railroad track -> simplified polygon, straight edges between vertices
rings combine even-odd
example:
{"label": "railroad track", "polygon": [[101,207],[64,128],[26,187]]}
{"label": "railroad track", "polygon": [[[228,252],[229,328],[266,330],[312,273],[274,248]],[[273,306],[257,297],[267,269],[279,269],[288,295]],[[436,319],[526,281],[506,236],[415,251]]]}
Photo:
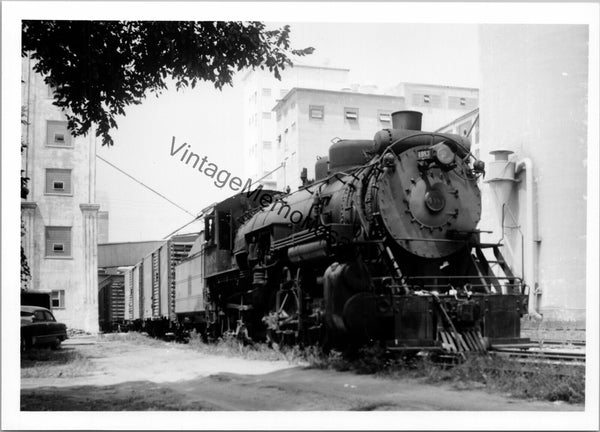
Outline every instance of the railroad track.
{"label": "railroad track", "polygon": [[538,349],[533,347],[517,348],[505,348],[499,347],[497,348],[492,348],[492,352],[497,355],[503,356],[529,362],[536,362],[569,363],[576,365],[585,365],[585,352],[566,352],[562,351]]}
{"label": "railroad track", "polygon": [[583,347],[587,346],[585,340],[532,340],[532,344],[533,343],[540,345],[561,346],[569,346]]}

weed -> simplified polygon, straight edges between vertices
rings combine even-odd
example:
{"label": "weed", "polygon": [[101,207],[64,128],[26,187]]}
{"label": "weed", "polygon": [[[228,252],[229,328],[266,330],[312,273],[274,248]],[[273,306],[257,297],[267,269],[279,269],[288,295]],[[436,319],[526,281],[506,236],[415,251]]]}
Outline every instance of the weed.
{"label": "weed", "polygon": [[254,360],[277,361],[284,360],[293,363],[298,359],[295,353],[296,347],[274,348],[270,347],[265,343],[256,343],[241,340],[232,335],[226,335],[212,343],[205,343],[200,335],[195,332],[191,332],[187,346],[191,349],[213,355],[236,356],[247,359]]}
{"label": "weed", "polygon": [[465,361],[455,365],[441,364],[426,356],[401,359],[389,355],[378,345],[360,349],[357,353],[348,355],[333,351],[326,355],[307,357],[311,367],[321,369],[331,369],[339,371],[350,371],[360,374],[374,374],[390,378],[413,378],[422,380],[428,383],[446,383],[462,389],[484,388],[489,391],[505,393],[517,398],[528,398],[553,401],[563,401],[573,403],[583,403],[585,399],[585,369],[565,364],[525,363],[490,355],[472,355],[467,357]]}
{"label": "weed", "polygon": [[157,339],[151,337],[144,333],[134,332],[127,332],[125,333],[111,333],[103,334],[99,336],[99,340],[104,341],[111,341],[124,342],[131,345],[139,345],[158,346],[165,343]]}

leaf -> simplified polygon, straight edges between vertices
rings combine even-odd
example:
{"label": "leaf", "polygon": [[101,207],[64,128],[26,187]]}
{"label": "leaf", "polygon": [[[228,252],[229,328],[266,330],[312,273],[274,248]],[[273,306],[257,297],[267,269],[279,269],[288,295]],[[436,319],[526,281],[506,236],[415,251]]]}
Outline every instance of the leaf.
{"label": "leaf", "polygon": [[[217,89],[233,84],[234,72],[246,68],[267,67],[280,80],[280,70],[293,63],[280,49],[289,49],[290,29],[287,25],[280,29],[266,31],[262,22],[124,21],[37,21],[24,20],[22,24],[22,55],[35,59],[34,71],[44,75],[46,83],[55,89],[53,104],[68,114],[68,126],[74,136],[85,135],[93,124],[97,125],[96,135],[102,138],[103,145],[113,145],[110,129],[118,128],[115,116],[126,114],[125,107],[140,104],[148,94],[160,95],[162,90],[168,89],[166,79],[174,78],[176,90],[190,86],[194,88],[199,81],[211,81]],[[295,56],[309,55],[315,50],[310,47],[290,52]]]}

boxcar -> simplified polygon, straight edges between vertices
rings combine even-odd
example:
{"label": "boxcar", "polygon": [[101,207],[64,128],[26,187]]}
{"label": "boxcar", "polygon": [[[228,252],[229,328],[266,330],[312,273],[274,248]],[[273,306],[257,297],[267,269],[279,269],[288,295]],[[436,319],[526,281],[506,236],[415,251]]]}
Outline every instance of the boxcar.
{"label": "boxcar", "polygon": [[176,320],[175,307],[175,268],[177,264],[187,257],[198,235],[194,234],[187,234],[172,237],[145,257],[141,261],[126,272],[125,276],[127,289],[125,294],[127,301],[125,308],[128,312],[130,327],[136,330],[144,330],[153,335],[160,336],[173,329]]}

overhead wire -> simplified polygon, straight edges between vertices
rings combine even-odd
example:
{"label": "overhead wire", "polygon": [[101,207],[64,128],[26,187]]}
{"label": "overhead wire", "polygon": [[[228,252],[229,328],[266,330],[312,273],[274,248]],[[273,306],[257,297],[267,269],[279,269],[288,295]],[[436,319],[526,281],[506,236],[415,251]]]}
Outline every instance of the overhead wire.
{"label": "overhead wire", "polygon": [[[166,239],[174,235],[197,220],[204,216],[205,212],[210,208],[216,204],[216,203],[201,211],[196,217],[195,215],[193,219],[182,226],[173,231],[164,237],[162,239]],[[272,170],[268,172],[261,177],[250,184],[250,187],[264,179],[269,176],[276,171],[284,166],[283,162]]]}
{"label": "overhead wire", "polygon": [[137,183],[141,185],[154,193],[170,203],[176,207],[194,217],[196,217],[195,215],[181,206],[171,200],[159,192],[150,187],[126,172],[112,163],[98,155],[96,157],[115,169],[117,170]]}

